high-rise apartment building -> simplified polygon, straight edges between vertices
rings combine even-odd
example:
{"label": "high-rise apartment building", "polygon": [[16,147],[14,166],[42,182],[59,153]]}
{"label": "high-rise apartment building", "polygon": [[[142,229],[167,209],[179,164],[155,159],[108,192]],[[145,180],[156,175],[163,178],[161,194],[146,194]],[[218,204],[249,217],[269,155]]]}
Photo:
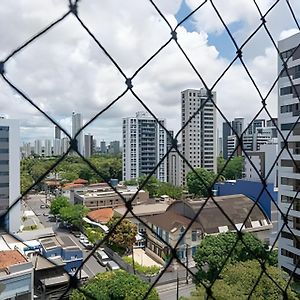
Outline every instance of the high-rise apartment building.
{"label": "high-rise apartment building", "polygon": [[[3,216],[11,205],[17,200],[20,195],[20,140],[19,125],[18,121],[5,119],[1,118],[0,121],[0,216]],[[21,204],[20,201],[14,205],[6,216],[1,218],[1,225],[7,230],[11,232],[16,232],[20,229],[21,215]]]}
{"label": "high-rise apartment building", "polygon": [[56,156],[62,155],[62,143],[61,141],[63,140],[59,139],[54,139],[53,142],[53,155]]}
{"label": "high-rise apartment building", "polygon": [[[72,136],[73,138],[83,125],[82,116],[80,113],[77,113],[73,112],[72,115]],[[76,137],[77,143],[79,153],[83,154],[83,132],[79,132],[81,133]]]}
{"label": "high-rise apartment building", "polygon": [[256,119],[252,121],[249,125],[248,130],[248,134],[255,134],[257,130],[257,128],[261,128],[265,127],[266,122],[265,119]]}
{"label": "high-rise apartment building", "polygon": [[92,156],[93,154],[93,135],[89,134],[88,135],[84,135],[84,157],[88,158]]}
{"label": "high-rise apartment building", "polygon": [[102,154],[107,153],[107,149],[106,142],[105,141],[101,141],[100,144],[100,151]]}
{"label": "high-rise apartment building", "polygon": [[[160,160],[167,152],[167,135],[164,129],[160,125],[152,116],[145,112],[138,112],[135,117],[128,117],[123,119],[123,179],[126,180],[137,178],[143,175],[148,175],[156,166]],[[156,170],[155,175],[160,181],[167,181],[167,164],[165,159]],[[162,125],[166,126],[166,122],[163,118],[158,120]]]}
{"label": "high-rise apartment building", "polygon": [[62,137],[61,144],[61,149],[62,153],[66,153],[70,145],[69,140],[69,138],[65,137],[63,139]]}
{"label": "high-rise apartment building", "polygon": [[39,155],[37,156],[42,156],[42,141],[40,140],[35,140],[34,143],[34,154]]}
{"label": "high-rise apartment building", "polygon": [[230,126],[227,122],[223,122],[222,135],[222,140],[223,138],[222,144],[223,154],[223,158],[227,160],[228,156],[228,146],[227,148],[228,141],[228,137],[232,135],[232,131]]}
{"label": "high-rise apartment building", "polygon": [[244,126],[245,121],[244,118],[238,117],[240,118],[234,118],[233,122],[232,120],[232,125],[233,133],[235,133],[239,136],[241,136],[245,128],[245,124]]}
{"label": "high-rise apartment building", "polygon": [[48,157],[51,156],[52,156],[52,147],[51,140],[47,140],[49,139],[45,140],[44,156]]}
{"label": "high-rise apartment building", "polygon": [[55,125],[54,132],[54,139],[61,139],[61,131],[59,127]]}
{"label": "high-rise apartment building", "polygon": [[[182,127],[186,124],[192,116],[201,107],[201,109],[187,125],[182,132],[182,153],[187,160],[188,160],[192,167],[196,168],[201,167],[211,171],[216,172],[217,170],[216,154],[217,150],[216,131],[216,110],[211,100],[207,100],[207,94],[205,89],[201,88],[200,90],[194,89],[188,89],[181,92],[182,114]],[[182,184],[186,186],[186,177],[190,169],[188,165],[183,162],[182,167]],[[214,91],[213,96],[213,101],[216,101],[216,94]]]}
{"label": "high-rise apartment building", "polygon": [[26,158],[30,157],[32,153],[31,152],[31,143],[29,142],[27,143],[23,143],[22,150],[21,149],[22,153],[22,158]]}
{"label": "high-rise apartment building", "polygon": [[[282,71],[282,59],[278,59],[279,74],[278,89],[278,125],[285,139],[288,135],[288,147],[297,165],[295,165],[286,149],[284,149],[279,159],[278,176],[278,202],[280,209],[285,213],[289,212],[287,218],[288,224],[292,231],[297,236],[297,240],[285,226],[278,241],[279,266],[289,273],[295,272],[295,276],[299,278],[300,274],[300,268],[295,266],[299,263],[300,255],[300,197],[299,193],[300,185],[300,173],[299,169],[300,163],[300,123],[297,121],[300,113],[299,99],[300,87],[300,46],[300,32],[286,39],[279,41],[278,45],[281,56],[287,64],[289,77],[286,71]],[[285,147],[282,138],[278,135],[279,148]],[[282,228],[283,220],[279,214],[278,228]],[[291,83],[291,79],[294,85],[294,89]]]}
{"label": "high-rise apartment building", "polygon": [[116,154],[120,153],[120,141],[111,141],[109,145],[109,153],[112,154]]}

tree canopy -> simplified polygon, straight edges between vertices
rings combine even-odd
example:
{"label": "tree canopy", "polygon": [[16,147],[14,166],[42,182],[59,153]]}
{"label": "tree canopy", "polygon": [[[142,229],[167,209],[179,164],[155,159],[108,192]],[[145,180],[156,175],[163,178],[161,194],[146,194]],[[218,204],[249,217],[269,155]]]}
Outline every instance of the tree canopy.
{"label": "tree canopy", "polygon": [[[93,155],[89,160],[103,176],[103,178],[99,177],[79,156],[67,156],[52,172],[59,174],[59,175],[63,181],[70,182],[76,179],[81,178],[89,181],[89,183],[101,182],[105,179],[107,180],[114,178],[122,181],[122,160],[120,155]],[[31,158],[22,159],[21,164],[21,182],[22,192],[26,191],[26,189],[42,175],[48,171],[58,158],[54,157],[45,158],[41,157],[29,157]],[[36,187],[41,189],[41,184]]]}
{"label": "tree canopy", "polygon": [[[86,284],[81,287],[81,291],[75,289],[70,296],[70,300],[84,300],[91,299],[108,300],[112,299],[119,300],[142,300],[146,294],[151,285],[142,281],[137,276],[133,275],[121,270],[114,272],[109,272],[101,273],[97,275]],[[159,297],[155,289],[152,289],[147,299],[150,300],[159,300]],[[80,292],[83,291],[84,293]]]}
{"label": "tree canopy", "polygon": [[[203,286],[198,286],[196,292],[192,293],[190,300],[202,299],[235,300],[244,300],[249,299],[249,295],[252,294],[251,299],[262,300],[275,300],[282,299],[282,290],[285,290],[287,283],[286,277],[288,278],[287,274],[283,273],[279,268],[266,265],[266,271],[270,277],[272,277],[277,284],[281,287],[281,289],[264,273],[254,291],[252,290],[261,273],[261,267],[257,260],[248,260],[248,261],[227,265],[222,272],[220,278],[215,281],[212,287],[212,297],[205,298],[206,292]],[[288,286],[287,293],[287,299],[292,300],[298,299],[297,295]]]}
{"label": "tree canopy", "polygon": [[210,194],[208,188],[210,188],[216,176],[214,173],[203,168],[198,168],[194,170],[198,173],[196,175],[194,171],[190,171],[187,175],[187,185],[189,193],[202,197],[206,197]]}
{"label": "tree canopy", "polygon": [[83,220],[82,221],[83,217],[85,217],[89,210],[88,208],[84,206],[79,204],[74,204],[76,205],[71,205],[64,207],[61,208],[59,212],[60,218],[64,221],[68,223],[73,225],[75,227],[81,229]]}
{"label": "tree canopy", "polygon": [[[232,263],[250,260],[255,258],[266,259],[269,257],[269,253],[267,245],[264,244],[251,233],[243,233],[243,242],[239,240],[236,245],[237,233],[233,232],[228,232],[224,233],[221,233],[217,235],[207,235],[198,247],[193,257],[198,270],[196,275],[199,280],[206,280],[210,281],[216,278],[223,265],[226,258],[234,246],[235,245],[235,247],[230,256],[228,262]],[[271,254],[268,260],[269,264],[275,265],[277,262]]]}
{"label": "tree canopy", "polygon": [[[182,188],[171,184],[166,182],[160,182],[156,177],[152,176],[151,176],[148,181],[143,188],[145,190],[149,192],[149,194],[150,198],[157,197],[159,197],[163,195],[167,195],[172,198],[175,199],[180,199],[182,195]],[[145,180],[146,180],[147,176],[146,177],[145,175],[138,178],[129,180],[124,182],[127,185],[142,185]]]}
{"label": "tree canopy", "polygon": [[54,215],[59,215],[60,211],[61,208],[70,206],[70,203],[67,197],[61,196],[57,196],[59,197],[55,197],[51,202],[50,209],[50,213]]}
{"label": "tree canopy", "polygon": [[226,160],[222,157],[218,157],[217,162],[217,166],[218,174],[223,176],[227,180],[233,180],[242,178],[243,162],[243,157],[239,156],[236,156],[231,158],[223,171],[222,170],[226,162]]}
{"label": "tree canopy", "polygon": [[[121,248],[125,249],[124,250],[133,248],[132,247],[132,246],[136,239],[136,236],[138,232],[136,224],[133,223],[125,219],[124,218],[121,222],[115,229],[111,235],[109,239],[109,244]],[[111,229],[112,229],[114,225],[118,222],[119,218],[114,218],[107,224],[110,230]]]}

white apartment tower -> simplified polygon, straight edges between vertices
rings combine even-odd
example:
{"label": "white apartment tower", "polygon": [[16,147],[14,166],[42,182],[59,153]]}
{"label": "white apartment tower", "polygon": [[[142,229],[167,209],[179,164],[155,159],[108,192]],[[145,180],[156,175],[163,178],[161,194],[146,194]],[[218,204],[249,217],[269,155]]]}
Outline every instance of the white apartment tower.
{"label": "white apartment tower", "polygon": [[[296,166],[285,148],[281,155],[278,164],[278,202],[281,210],[286,214],[290,206],[292,206],[287,215],[288,224],[292,231],[297,236],[297,240],[285,226],[278,241],[279,266],[289,273],[293,272],[297,264],[300,257],[300,197],[299,193],[300,185],[300,124],[298,120],[300,112],[299,100],[300,90],[300,33],[279,41],[278,45],[282,58],[286,61],[288,70],[289,77],[286,71],[282,72],[283,64],[280,58],[278,60],[278,67],[280,76],[278,83],[278,125],[284,137],[286,137],[292,131],[288,138],[288,147],[296,164]],[[279,147],[285,147],[280,135],[278,135],[278,141]],[[280,214],[278,220],[278,229],[284,224]],[[298,267],[295,272],[296,277],[300,277],[300,268]],[[295,88],[292,87],[290,79],[291,79]],[[297,123],[294,128],[295,121]]]}
{"label": "white apartment tower", "polygon": [[51,156],[52,156],[52,149],[51,140],[47,140],[49,139],[45,140],[44,156],[48,157]]}
{"label": "white apartment tower", "polygon": [[[77,132],[81,129],[83,125],[82,116],[80,113],[77,113],[73,112],[72,115],[72,137],[74,137]],[[78,150],[82,155],[83,153],[83,132],[80,132],[76,139],[78,144]]]}
{"label": "white apartment tower", "polygon": [[42,156],[42,140],[35,140],[34,143],[34,154],[39,155],[37,156]]}
{"label": "white apartment tower", "polygon": [[[19,124],[17,120],[0,119],[0,216],[2,216],[6,213],[8,209],[20,195],[20,141]],[[21,204],[20,201],[12,207],[7,215],[3,218],[1,226],[3,226],[11,232],[16,232],[19,230],[21,223]]]}
{"label": "white apartment tower", "polygon": [[[196,168],[201,167],[216,173],[217,169],[217,147],[216,132],[217,128],[216,123],[216,110],[211,101],[207,99],[207,94],[205,89],[201,88],[200,90],[196,89],[188,89],[181,92],[182,116],[182,126],[184,126],[197,110],[202,106],[201,110],[194,117],[184,129],[182,132],[182,155],[188,160],[192,167]],[[191,168],[184,162],[182,164],[182,184],[186,186],[186,177]],[[213,91],[213,101],[216,102],[216,93]]]}
{"label": "white apartment tower", "polygon": [[[128,117],[123,119],[123,180],[128,180],[137,178],[143,175],[148,175],[153,170],[160,160],[167,152],[167,135],[165,131],[152,116],[145,112],[138,112],[135,117]],[[156,171],[155,176],[161,181],[167,181],[167,164],[165,159]],[[159,122],[166,127],[166,123],[165,119],[159,119]]]}

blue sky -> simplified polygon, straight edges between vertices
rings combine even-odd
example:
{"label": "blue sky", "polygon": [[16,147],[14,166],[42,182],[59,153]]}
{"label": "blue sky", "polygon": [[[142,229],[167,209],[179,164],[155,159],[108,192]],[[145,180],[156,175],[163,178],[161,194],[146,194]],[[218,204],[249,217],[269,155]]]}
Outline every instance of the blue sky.
{"label": "blue sky", "polygon": [[[218,34],[211,34],[213,33],[208,34],[208,41],[209,45],[215,46],[219,53],[221,57],[225,58],[231,61],[234,58],[236,50],[234,45],[227,32],[225,30]],[[178,12],[175,16],[178,22],[179,22],[190,13],[192,12],[191,8],[186,4],[185,0],[183,0],[180,8]],[[193,19],[193,15],[182,24],[188,32],[198,31],[194,20]],[[233,33],[239,30],[244,26],[243,22],[235,22],[229,25],[229,30]]]}

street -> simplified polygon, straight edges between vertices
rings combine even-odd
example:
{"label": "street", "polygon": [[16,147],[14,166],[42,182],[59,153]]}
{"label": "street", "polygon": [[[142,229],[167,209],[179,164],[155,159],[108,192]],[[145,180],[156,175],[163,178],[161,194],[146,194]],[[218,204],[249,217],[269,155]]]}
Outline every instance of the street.
{"label": "street", "polygon": [[[175,282],[173,283],[157,286],[156,289],[159,294],[160,299],[167,300],[177,300],[177,283]],[[192,282],[187,285],[184,283],[180,282],[179,284],[178,293],[178,298],[182,297],[181,296],[185,297],[189,297],[191,292],[195,290],[195,286]]]}
{"label": "street", "polygon": [[[32,210],[38,218],[40,223],[44,227],[52,227],[53,231],[59,236],[63,236],[66,235],[70,236],[77,246],[82,249],[83,255],[84,260],[91,251],[86,249],[79,241],[79,239],[77,238],[67,230],[63,228],[59,228],[59,223],[55,222],[50,222],[48,217],[49,213],[49,208],[41,208],[41,205],[46,205],[46,195],[36,194],[38,195],[29,195],[27,201],[26,199],[26,204],[28,208]],[[106,269],[100,265],[93,255],[88,260],[83,267],[84,272],[90,277],[95,275],[106,271]],[[47,204],[50,205],[49,201],[47,201]]]}
{"label": "street", "polygon": [[[45,207],[46,203],[46,199],[45,195],[38,194],[34,195],[30,195],[26,201],[27,210],[32,210],[35,214],[41,225],[37,228],[48,227],[52,227],[54,232],[59,236],[67,235],[71,237],[75,244],[82,250],[84,259],[88,256],[91,251],[86,249],[79,241],[79,238],[77,238],[66,229],[64,228],[60,228],[58,222],[50,222],[48,217],[49,213],[49,208]],[[167,300],[176,300],[177,294],[177,281],[172,283],[164,284],[155,287],[159,294],[160,299]],[[99,273],[105,272],[107,270],[100,265],[94,256],[91,256],[88,260],[83,267],[83,271],[90,277],[94,276]],[[178,298],[182,296],[189,297],[191,292],[196,288],[193,283],[186,284],[184,279],[186,275],[186,270],[181,270],[177,272],[180,279],[178,291]],[[168,282],[174,278],[174,273],[166,272],[161,279],[161,282],[165,281]],[[48,200],[48,206],[50,204]]]}

